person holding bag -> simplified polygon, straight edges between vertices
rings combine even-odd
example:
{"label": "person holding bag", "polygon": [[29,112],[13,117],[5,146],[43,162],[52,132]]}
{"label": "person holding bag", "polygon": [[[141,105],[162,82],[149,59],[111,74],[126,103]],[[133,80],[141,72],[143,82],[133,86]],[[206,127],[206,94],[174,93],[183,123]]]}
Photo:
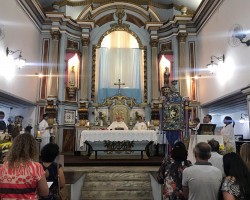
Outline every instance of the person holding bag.
{"label": "person holding bag", "polygon": [[52,184],[49,189],[49,198],[46,199],[53,200],[59,200],[64,198],[60,195],[60,191],[65,185],[65,179],[63,170],[61,165],[55,162],[56,157],[59,155],[59,147],[57,144],[53,143],[48,143],[42,148],[41,153],[42,164],[44,171],[45,169],[45,174],[47,182],[52,182]]}
{"label": "person holding bag", "polygon": [[37,194],[46,198],[49,193],[49,191],[45,176],[45,173],[41,164],[34,161],[37,157],[38,153],[36,142],[34,138],[31,134],[24,133],[19,135],[14,139],[10,150],[7,155],[6,160],[0,168],[0,199],[20,199],[24,200],[27,199],[31,199],[35,200],[38,199]]}

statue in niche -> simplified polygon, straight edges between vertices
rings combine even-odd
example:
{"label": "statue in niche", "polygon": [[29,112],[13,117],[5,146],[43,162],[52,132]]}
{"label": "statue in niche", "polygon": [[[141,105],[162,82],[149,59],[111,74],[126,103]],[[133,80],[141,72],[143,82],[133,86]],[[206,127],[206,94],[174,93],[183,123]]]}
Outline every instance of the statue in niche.
{"label": "statue in niche", "polygon": [[69,85],[74,87],[75,85],[75,69],[74,71],[75,66],[72,66],[71,69],[69,76]]}
{"label": "statue in niche", "polygon": [[169,86],[169,84],[170,72],[168,67],[165,68],[164,77],[164,86]]}

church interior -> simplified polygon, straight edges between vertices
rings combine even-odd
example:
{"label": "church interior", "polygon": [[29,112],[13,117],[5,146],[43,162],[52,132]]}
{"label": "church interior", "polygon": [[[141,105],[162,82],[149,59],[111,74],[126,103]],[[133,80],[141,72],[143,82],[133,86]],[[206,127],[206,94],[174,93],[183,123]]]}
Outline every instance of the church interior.
{"label": "church interior", "polygon": [[[37,137],[39,124],[45,112],[49,115],[48,124],[53,127],[50,133],[60,148],[60,152],[71,159],[88,156],[90,152],[89,145],[82,144],[81,136],[84,131],[104,131],[120,115],[131,132],[139,117],[142,117],[149,131],[165,131],[178,136],[173,140],[183,140],[188,142],[193,121],[197,116],[201,121],[209,113],[212,117],[212,123],[216,124],[215,135],[221,132],[224,116],[231,116],[235,123],[234,134],[242,140],[250,140],[249,124],[250,106],[250,71],[248,58],[250,50],[250,24],[248,19],[250,2],[246,0],[194,0],[190,1],[180,0],[129,0],[125,1],[95,0],[9,0],[0,2],[0,110],[5,114],[0,116],[6,124],[17,123],[18,131],[22,132],[27,125],[32,127],[31,134]],[[71,199],[80,199],[79,194],[73,193],[82,185],[77,181],[69,187]],[[149,146],[148,155],[158,153],[161,157],[167,150]],[[157,166],[152,166],[137,168],[138,171],[157,171],[162,160],[157,160]],[[72,180],[72,171],[79,172],[85,168],[79,165],[65,168]],[[88,168],[94,178],[95,166],[105,161],[97,160]],[[159,198],[157,191],[159,186],[151,182],[154,199]],[[84,179],[81,173],[80,181]]]}

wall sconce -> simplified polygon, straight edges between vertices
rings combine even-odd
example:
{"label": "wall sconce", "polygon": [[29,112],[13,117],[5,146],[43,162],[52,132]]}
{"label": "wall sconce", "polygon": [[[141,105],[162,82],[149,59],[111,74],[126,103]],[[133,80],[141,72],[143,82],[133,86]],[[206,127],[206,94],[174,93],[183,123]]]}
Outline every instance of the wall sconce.
{"label": "wall sconce", "polygon": [[224,53],[221,57],[213,56],[211,56],[211,62],[208,64],[207,65],[209,72],[213,74],[214,73],[217,71],[218,67],[218,63],[214,62],[213,58],[214,59],[217,59],[219,61],[223,61],[223,64],[225,60],[225,56]]}
{"label": "wall sconce", "polygon": [[240,120],[238,121],[242,124],[246,122],[246,119],[242,116],[248,117],[248,115],[247,115],[243,113],[242,112]]}
{"label": "wall sconce", "polygon": [[25,65],[26,61],[26,59],[23,59],[21,54],[22,52],[21,50],[17,50],[15,51],[9,50],[8,46],[6,49],[6,55],[8,58],[8,55],[12,55],[16,53],[16,52],[20,52],[18,57],[14,59],[15,65],[20,69]]}

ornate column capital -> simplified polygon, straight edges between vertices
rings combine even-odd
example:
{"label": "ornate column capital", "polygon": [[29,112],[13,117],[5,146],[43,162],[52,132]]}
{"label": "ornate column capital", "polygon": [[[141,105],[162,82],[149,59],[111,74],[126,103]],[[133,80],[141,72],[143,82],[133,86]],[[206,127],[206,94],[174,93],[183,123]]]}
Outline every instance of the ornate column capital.
{"label": "ornate column capital", "polygon": [[177,36],[178,41],[181,42],[186,42],[186,39],[188,35],[188,33],[179,33]]}
{"label": "ornate column capital", "polygon": [[51,35],[53,40],[60,40],[61,36],[61,34],[59,30],[55,31],[51,31]]}
{"label": "ornate column capital", "polygon": [[89,38],[82,38],[81,42],[82,44],[82,46],[88,46],[90,41],[89,42]]}
{"label": "ornate column capital", "polygon": [[152,47],[158,47],[158,39],[151,39],[151,41],[150,42]]}

